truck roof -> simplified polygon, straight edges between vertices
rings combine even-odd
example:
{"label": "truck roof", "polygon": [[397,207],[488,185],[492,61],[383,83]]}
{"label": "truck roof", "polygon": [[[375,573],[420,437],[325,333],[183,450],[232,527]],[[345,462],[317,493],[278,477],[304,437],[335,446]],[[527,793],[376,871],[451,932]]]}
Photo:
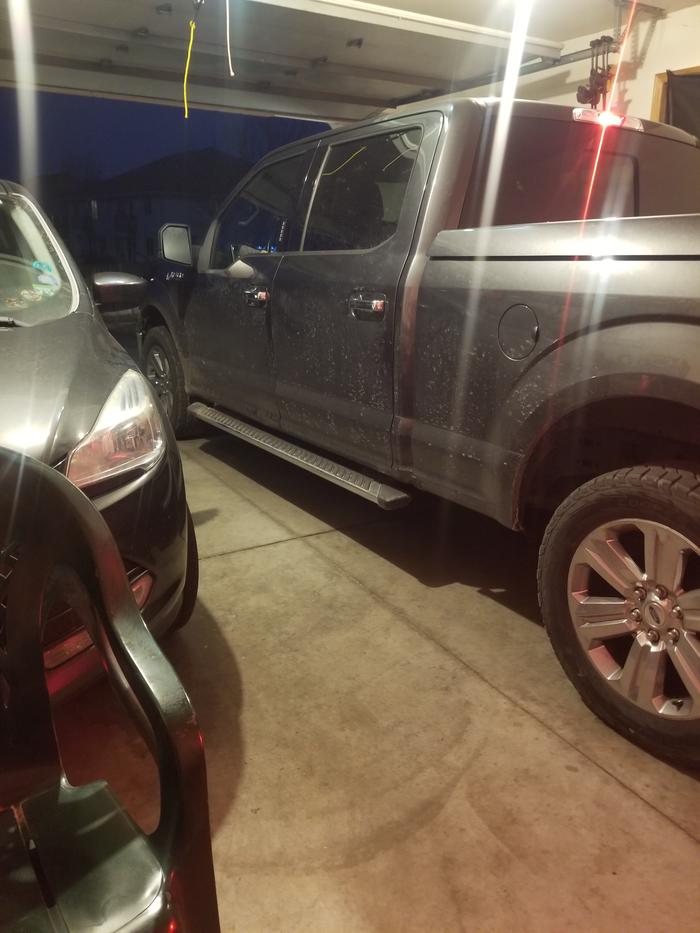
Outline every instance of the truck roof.
{"label": "truck roof", "polygon": [[[494,97],[474,98],[463,92],[428,99],[377,112],[353,124],[344,124],[281,148],[278,152],[298,147],[301,143],[331,137],[354,127],[372,126],[382,122],[430,112],[451,113],[458,109],[474,108],[495,109],[500,105],[500,98]],[[519,116],[571,121],[575,106],[571,106],[546,102],[517,99],[512,104],[512,112],[514,116]],[[681,129],[653,121],[642,119],[644,133],[700,148],[700,141],[694,136]]]}
{"label": "truck roof", "polygon": [[[558,104],[517,99],[513,104],[513,115],[557,119],[571,121],[574,108],[576,107]],[[700,141],[693,135],[679,128],[653,121],[640,118],[645,133],[684,143],[696,147],[700,147]],[[497,107],[500,102],[499,98],[471,98],[477,103],[485,107]],[[632,114],[624,114],[624,116],[635,116]]]}

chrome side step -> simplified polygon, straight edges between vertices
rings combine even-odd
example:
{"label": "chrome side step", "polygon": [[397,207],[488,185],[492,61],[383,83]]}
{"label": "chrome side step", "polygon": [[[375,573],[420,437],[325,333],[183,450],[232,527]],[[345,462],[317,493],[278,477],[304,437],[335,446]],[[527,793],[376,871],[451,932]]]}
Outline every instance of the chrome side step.
{"label": "chrome side step", "polygon": [[350,468],[346,467],[245,422],[229,414],[198,402],[190,405],[188,409],[191,415],[238,438],[277,456],[372,502],[384,509],[391,510],[407,506],[412,499],[407,493]]}

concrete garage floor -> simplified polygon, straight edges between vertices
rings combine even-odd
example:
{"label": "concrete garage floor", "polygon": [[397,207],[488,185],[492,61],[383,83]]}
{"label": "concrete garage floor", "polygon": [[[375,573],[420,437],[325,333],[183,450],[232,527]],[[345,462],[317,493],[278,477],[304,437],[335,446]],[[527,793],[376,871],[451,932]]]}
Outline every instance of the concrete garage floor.
{"label": "concrete garage floor", "polygon": [[[214,437],[181,445],[201,555],[201,597],[192,623],[164,644],[198,711],[207,742],[212,830],[222,926],[225,931],[640,931],[700,930],[700,795],[697,779],[650,757],[614,734],[589,713],[561,673],[539,622],[534,583],[534,553],[524,540],[489,521],[425,496],[402,513],[388,514],[234,439]],[[153,767],[103,683],[63,707],[58,727],[72,778],[107,776],[143,824],[152,824],[156,798]]]}

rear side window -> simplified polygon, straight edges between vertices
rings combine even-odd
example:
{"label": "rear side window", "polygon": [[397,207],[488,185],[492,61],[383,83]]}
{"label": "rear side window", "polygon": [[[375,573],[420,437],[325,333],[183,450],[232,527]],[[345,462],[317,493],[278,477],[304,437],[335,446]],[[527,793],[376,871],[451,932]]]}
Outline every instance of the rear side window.
{"label": "rear side window", "polygon": [[653,136],[648,134],[640,143],[640,215],[652,215],[695,213],[700,212],[700,148],[690,145]]}
{"label": "rear side window", "polygon": [[396,232],[407,188],[420,146],[422,132],[419,127],[342,144],[330,148],[321,172],[310,213],[303,245],[304,251],[328,251],[369,249],[384,243]]}
{"label": "rear side window", "polygon": [[229,204],[222,214],[214,248],[212,268],[219,269],[228,268],[241,254],[241,249],[263,253],[273,253],[298,248],[297,211],[302,190],[312,156],[312,151],[301,155],[274,163],[262,169]]}
{"label": "rear side window", "polygon": [[[570,220],[583,217],[590,190],[590,199],[587,216],[593,218],[636,215],[638,206],[638,173],[636,158],[603,148],[593,177],[601,131],[598,127],[560,121],[516,117],[512,119],[493,219],[485,218],[473,218],[464,226],[474,226],[481,222],[501,225]],[[485,186],[488,166],[485,162],[480,167],[480,189]]]}
{"label": "rear side window", "polygon": [[[516,117],[512,120],[493,219],[482,217],[482,205],[488,165],[486,156],[478,165],[471,183],[462,218],[462,227],[472,227],[484,222],[499,225],[602,218],[700,211],[700,151],[691,146],[636,131],[608,128],[600,149],[601,127],[558,120]],[[490,152],[490,142],[483,152]]]}

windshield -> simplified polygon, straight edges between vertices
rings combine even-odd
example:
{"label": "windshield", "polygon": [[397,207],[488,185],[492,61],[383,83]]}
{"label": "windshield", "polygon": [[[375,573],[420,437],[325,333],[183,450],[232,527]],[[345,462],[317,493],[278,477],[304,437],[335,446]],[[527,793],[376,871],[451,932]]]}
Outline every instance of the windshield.
{"label": "windshield", "polygon": [[19,325],[31,326],[60,318],[72,312],[77,304],[77,288],[72,274],[66,266],[58,246],[40,214],[29,200],[20,195],[0,196],[0,323],[9,319]]}

